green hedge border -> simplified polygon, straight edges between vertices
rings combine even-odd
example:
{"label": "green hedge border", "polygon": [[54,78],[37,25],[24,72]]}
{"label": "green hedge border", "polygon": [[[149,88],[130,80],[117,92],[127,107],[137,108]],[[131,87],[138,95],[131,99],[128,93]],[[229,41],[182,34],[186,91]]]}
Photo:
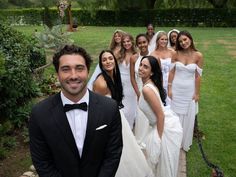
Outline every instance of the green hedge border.
{"label": "green hedge border", "polygon": [[[198,26],[215,27],[236,27],[236,9],[235,8],[231,9],[167,9],[147,10],[131,11],[125,10],[121,11],[105,10],[100,10],[91,12],[83,10],[72,9],[72,14],[74,19],[79,22],[79,25],[94,26],[143,26],[149,22],[153,23],[157,26],[185,26],[194,27]],[[45,16],[43,9],[13,9],[9,10],[1,10],[0,15],[2,15],[6,18],[8,22],[14,25],[22,25],[26,24],[35,25],[43,24],[43,20]],[[50,17],[46,14],[46,18],[50,18],[55,24],[61,23],[57,10],[58,9],[50,9],[49,13]],[[66,17],[63,22],[64,24],[68,21]]]}

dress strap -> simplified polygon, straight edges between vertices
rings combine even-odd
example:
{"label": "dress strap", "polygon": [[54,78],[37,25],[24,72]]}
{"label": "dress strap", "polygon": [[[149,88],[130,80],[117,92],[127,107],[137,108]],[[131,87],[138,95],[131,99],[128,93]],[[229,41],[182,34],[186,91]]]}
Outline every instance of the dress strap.
{"label": "dress strap", "polygon": [[144,86],[145,87],[146,86],[152,89],[157,96],[160,102],[161,102],[162,108],[164,108],[164,106],[161,100],[159,91],[153,84],[149,83]]}
{"label": "dress strap", "polygon": [[196,71],[197,71],[200,76],[202,76],[203,69],[201,68],[197,65]]}
{"label": "dress strap", "polygon": [[170,66],[170,70],[172,70],[176,65],[175,61],[174,63],[171,62]]}

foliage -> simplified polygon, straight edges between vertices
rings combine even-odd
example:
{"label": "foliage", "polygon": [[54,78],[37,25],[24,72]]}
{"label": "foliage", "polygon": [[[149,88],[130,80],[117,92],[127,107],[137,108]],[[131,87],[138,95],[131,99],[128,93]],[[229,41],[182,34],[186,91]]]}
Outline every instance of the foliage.
{"label": "foliage", "polygon": [[57,26],[53,26],[52,29],[51,29],[46,26],[44,26],[44,31],[40,32],[35,32],[35,36],[38,41],[40,47],[47,49],[51,49],[56,50],[65,45],[65,44],[69,44],[73,43],[73,40],[68,37],[72,34],[69,32],[63,32],[62,27],[62,25],[55,25]]}
{"label": "foliage", "polygon": [[29,40],[31,44],[31,46],[29,50],[29,58],[30,66],[31,70],[33,70],[37,68],[46,64],[46,54],[44,49],[39,46],[38,47],[38,42],[36,38],[34,37],[30,38]]}
{"label": "foliage", "polygon": [[[14,125],[19,127],[24,124],[26,119],[28,118],[28,114],[30,109],[25,107],[30,99],[37,94],[36,84],[34,83],[30,67],[31,60],[33,58],[30,52],[36,50],[31,43],[27,39],[24,35],[0,23],[0,41],[1,45],[0,47],[0,51],[3,61],[1,67],[1,71],[5,71],[0,75],[0,113],[1,119],[10,120]],[[40,64],[36,64],[35,66]]]}
{"label": "foliage", "polygon": [[[192,9],[182,8],[180,9],[170,9],[148,10],[121,10],[117,11],[111,10],[99,10],[93,11],[93,15],[91,15],[91,12],[86,10],[72,10],[74,20],[77,20],[79,25],[114,26],[143,26],[147,23],[152,22],[158,26],[190,26],[194,27],[198,26],[217,27],[236,27],[236,22],[234,17],[236,16],[236,8],[232,9],[197,9],[199,8]],[[42,24],[41,18],[41,14],[42,10],[36,9],[35,15],[32,8],[30,12],[34,15],[30,21],[30,15],[29,11],[25,10],[21,12],[13,10],[7,11],[6,10],[0,11],[0,14],[4,14],[5,18],[12,24],[22,22],[22,24],[36,24],[34,23]],[[58,20],[58,12],[54,9],[49,9],[54,22]],[[69,18],[64,18],[63,21],[66,25]],[[36,17],[38,13],[40,17]],[[40,20],[36,22],[34,19]],[[18,20],[13,20],[18,18]]]}

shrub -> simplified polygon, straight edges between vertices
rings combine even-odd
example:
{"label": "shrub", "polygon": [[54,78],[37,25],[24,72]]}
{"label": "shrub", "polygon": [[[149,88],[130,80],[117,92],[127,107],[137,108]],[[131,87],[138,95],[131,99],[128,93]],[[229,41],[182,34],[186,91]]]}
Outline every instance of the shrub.
{"label": "shrub", "polygon": [[0,76],[0,119],[8,119],[16,123],[17,126],[21,126],[24,121],[21,119],[25,119],[29,116],[24,116],[28,113],[28,109],[23,109],[27,112],[22,113],[22,106],[28,105],[26,104],[32,97],[36,95],[36,84],[34,83],[31,71],[31,67],[36,67],[33,63],[31,59],[34,58],[29,51],[34,51],[34,45],[29,42],[25,36],[18,32],[5,25],[0,24],[0,44],[1,42],[0,51],[0,70],[2,73]]}

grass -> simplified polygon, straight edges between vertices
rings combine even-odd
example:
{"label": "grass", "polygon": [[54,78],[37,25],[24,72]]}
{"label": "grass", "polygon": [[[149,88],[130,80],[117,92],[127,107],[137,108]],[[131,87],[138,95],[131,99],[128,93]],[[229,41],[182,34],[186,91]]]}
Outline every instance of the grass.
{"label": "grass", "polygon": [[[174,27],[180,30],[189,30],[193,36],[197,49],[203,53],[204,57],[204,64],[202,81],[201,86],[201,90],[200,109],[198,117],[199,127],[204,133],[205,137],[203,141],[203,147],[210,161],[218,165],[223,169],[225,177],[231,177],[235,176],[236,172],[236,121],[235,117],[236,113],[236,54],[236,32],[235,28],[180,28]],[[85,48],[91,55],[95,62],[91,70],[92,73],[100,51],[104,49],[108,48],[112,34],[117,29],[121,29],[135,36],[139,33],[145,32],[145,27],[100,27],[86,26],[84,27],[79,27],[77,31],[72,34],[71,38],[74,39],[75,43]],[[187,154],[187,173],[188,177],[205,177],[210,176],[212,170],[207,167],[202,158],[196,140],[194,140],[191,149]],[[42,30],[42,27],[34,26],[36,27],[15,27],[20,31],[31,36],[35,29]],[[167,31],[172,28],[158,28],[155,30],[163,30]]]}

